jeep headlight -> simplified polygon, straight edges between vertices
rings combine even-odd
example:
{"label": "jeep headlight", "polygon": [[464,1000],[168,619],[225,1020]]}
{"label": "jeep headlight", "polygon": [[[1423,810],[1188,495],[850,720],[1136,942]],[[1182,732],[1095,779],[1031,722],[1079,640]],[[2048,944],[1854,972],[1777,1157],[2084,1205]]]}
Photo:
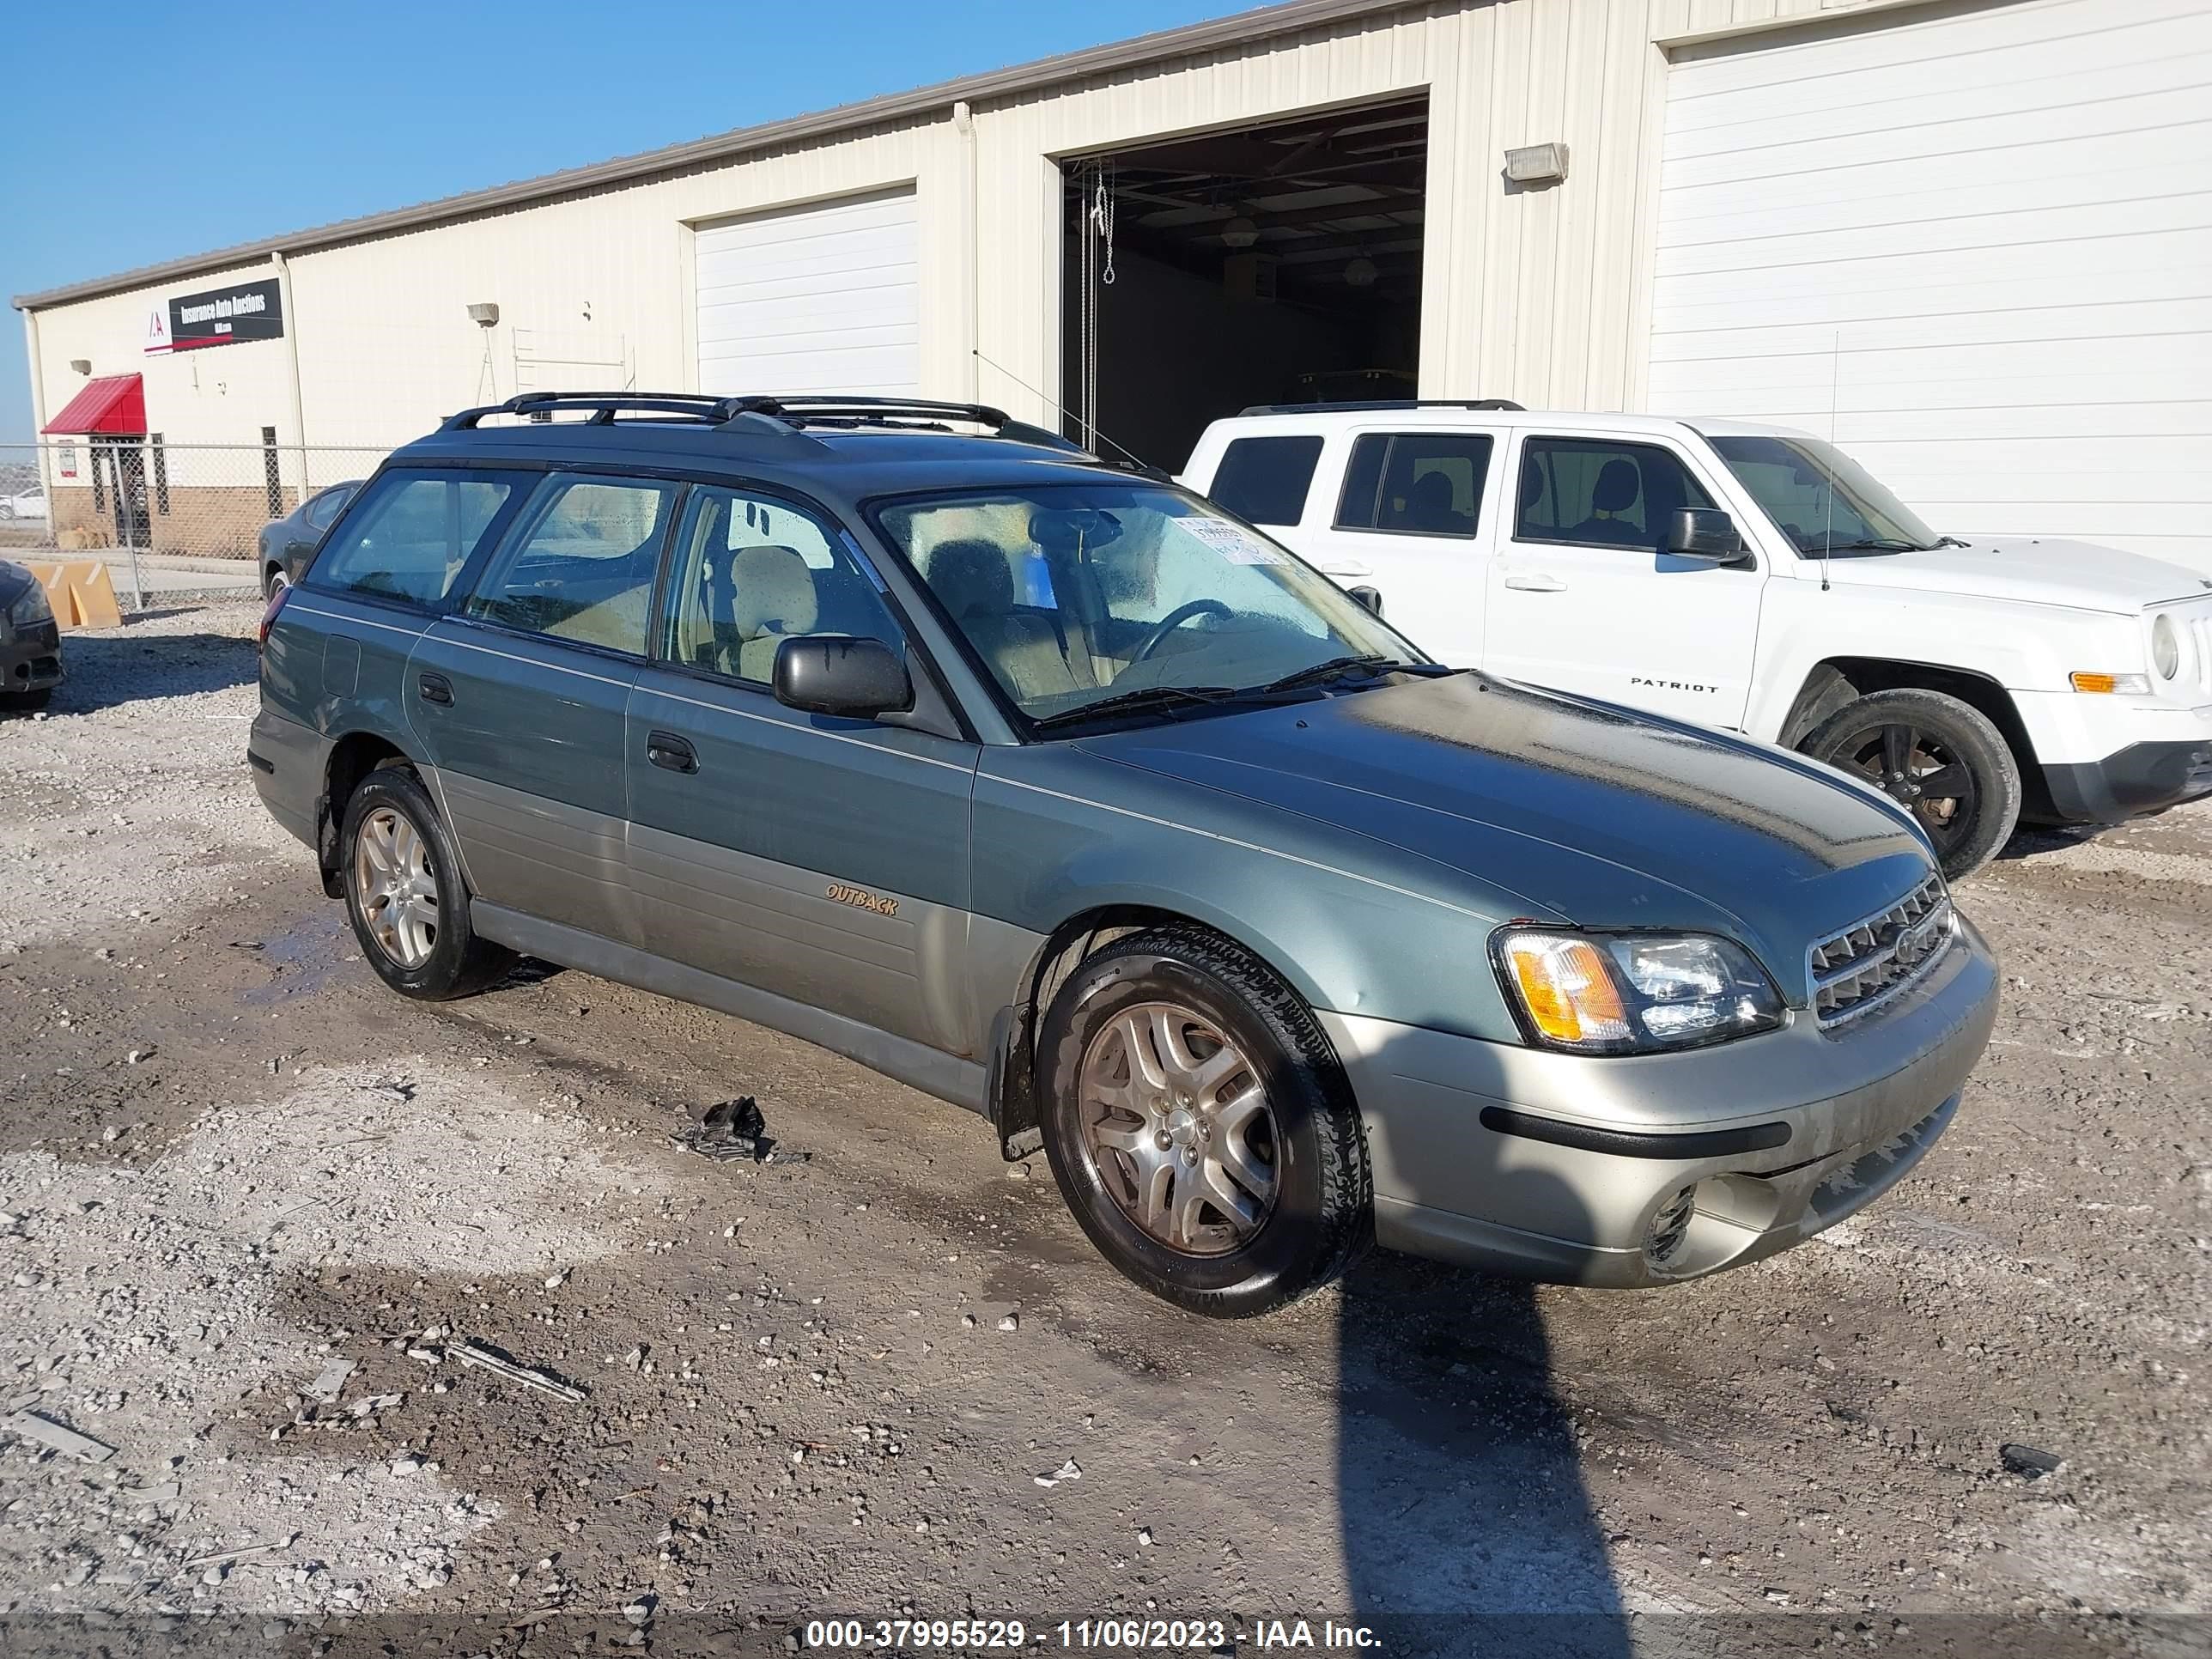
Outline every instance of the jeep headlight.
{"label": "jeep headlight", "polygon": [[2171,681],[2178,676],[2181,664],[2181,648],[2179,633],[2170,616],[2160,615],[2154,622],[2151,633],[2153,665],[2160,679]]}
{"label": "jeep headlight", "polygon": [[7,605],[7,614],[10,622],[20,628],[49,620],[52,613],[43,585],[33,580]]}
{"label": "jeep headlight", "polygon": [[1610,1054],[1688,1048],[1772,1030],[1783,1022],[1783,1000],[1770,977],[1742,947],[1717,936],[1590,933],[1519,927],[1502,929],[1492,939],[1493,955],[1501,981],[1530,1039],[1544,1046],[1577,1053]]}

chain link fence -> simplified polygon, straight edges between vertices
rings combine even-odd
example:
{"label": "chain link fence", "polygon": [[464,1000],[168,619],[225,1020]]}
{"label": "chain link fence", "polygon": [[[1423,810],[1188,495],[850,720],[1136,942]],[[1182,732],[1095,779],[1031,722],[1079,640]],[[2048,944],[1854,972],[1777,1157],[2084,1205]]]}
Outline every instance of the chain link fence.
{"label": "chain link fence", "polygon": [[0,447],[0,556],[19,549],[88,552],[110,549],[246,562],[256,558],[261,531],[333,484],[365,478],[389,453],[383,447],[260,445],[169,444],[156,436],[67,439]]}

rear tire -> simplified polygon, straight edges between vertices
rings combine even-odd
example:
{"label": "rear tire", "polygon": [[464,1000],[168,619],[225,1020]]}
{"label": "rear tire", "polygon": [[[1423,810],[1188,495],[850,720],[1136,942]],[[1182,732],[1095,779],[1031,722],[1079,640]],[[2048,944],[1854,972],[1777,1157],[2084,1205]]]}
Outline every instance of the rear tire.
{"label": "rear tire", "polygon": [[513,952],[473,934],[465,888],[451,838],[426,789],[412,769],[396,765],[380,768],[362,780],[346,802],[339,842],[340,876],[349,919],[369,964],[392,989],[420,1000],[447,1000],[474,994],[501,979],[515,963]]}
{"label": "rear tire", "polygon": [[2023,799],[2020,768],[2000,731],[1983,713],[1959,698],[1924,689],[1905,688],[1876,692],[1856,699],[1827,716],[1798,745],[1805,752],[1875,786],[1912,812],[1935,843],[1946,880],[1959,881],[1985,866],[2005,845],[2017,824]]}
{"label": "rear tire", "polygon": [[1179,1307],[1212,1318],[1252,1317],[1287,1304],[1337,1277],[1372,1239],[1370,1173],[1358,1108],[1326,1036],[1298,996],[1249,954],[1207,931],[1185,924],[1148,930],[1105,946],[1076,968],[1045,1017],[1037,1047],[1043,1145],[1064,1199],[1101,1254],[1133,1282]]}

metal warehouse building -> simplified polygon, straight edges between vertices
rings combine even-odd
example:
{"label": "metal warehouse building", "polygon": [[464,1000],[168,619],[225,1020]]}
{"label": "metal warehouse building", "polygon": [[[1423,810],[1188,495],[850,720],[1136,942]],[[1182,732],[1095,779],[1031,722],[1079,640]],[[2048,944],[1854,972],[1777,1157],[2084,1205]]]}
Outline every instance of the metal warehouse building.
{"label": "metal warehouse building", "polygon": [[[242,553],[258,520],[467,404],[554,387],[901,392],[987,402],[1173,468],[1207,419],[1255,402],[1421,395],[1774,419],[1834,435],[1941,526],[2084,536],[2212,568],[2212,0],[1295,0],[1289,4],[20,298],[56,527]],[[206,445],[246,465],[185,464]]]}

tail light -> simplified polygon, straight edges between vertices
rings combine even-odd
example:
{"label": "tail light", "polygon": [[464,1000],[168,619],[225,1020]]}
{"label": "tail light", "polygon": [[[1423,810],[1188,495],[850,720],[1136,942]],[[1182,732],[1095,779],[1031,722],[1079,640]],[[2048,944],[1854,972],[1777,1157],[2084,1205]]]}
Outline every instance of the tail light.
{"label": "tail light", "polygon": [[289,596],[291,590],[289,584],[279,582],[276,586],[268,601],[259,623],[257,638],[258,645],[264,646],[273,626]]}

